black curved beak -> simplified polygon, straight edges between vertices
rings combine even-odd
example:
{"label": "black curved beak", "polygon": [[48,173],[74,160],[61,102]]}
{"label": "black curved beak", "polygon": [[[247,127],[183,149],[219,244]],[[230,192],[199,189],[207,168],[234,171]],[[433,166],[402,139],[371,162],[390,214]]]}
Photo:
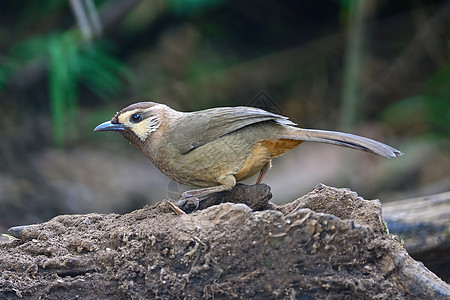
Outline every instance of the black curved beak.
{"label": "black curved beak", "polygon": [[109,121],[107,121],[97,126],[94,130],[94,132],[105,131],[123,131],[127,128],[122,124],[114,124]]}

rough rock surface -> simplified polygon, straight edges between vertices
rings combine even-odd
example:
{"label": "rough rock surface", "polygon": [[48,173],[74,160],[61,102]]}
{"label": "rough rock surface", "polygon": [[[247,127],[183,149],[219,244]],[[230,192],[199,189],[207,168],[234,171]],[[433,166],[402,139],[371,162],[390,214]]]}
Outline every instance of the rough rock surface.
{"label": "rough rock surface", "polygon": [[232,298],[255,299],[448,299],[450,292],[449,286],[409,256],[394,236],[387,234],[381,216],[381,205],[379,201],[367,201],[347,189],[338,189],[320,185],[310,193],[285,206],[266,205],[271,209],[252,211],[247,205],[224,203],[178,217],[164,201],[124,215],[111,214],[63,215],[42,224],[26,227],[12,233],[21,239],[0,243],[0,299],[175,299],[179,298],[198,299],[228,299]]}

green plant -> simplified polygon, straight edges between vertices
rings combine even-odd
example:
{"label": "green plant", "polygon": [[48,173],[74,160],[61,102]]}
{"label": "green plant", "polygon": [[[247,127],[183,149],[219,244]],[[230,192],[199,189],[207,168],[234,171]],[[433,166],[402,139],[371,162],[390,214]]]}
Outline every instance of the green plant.
{"label": "green plant", "polygon": [[49,78],[48,83],[50,99],[50,104],[53,123],[54,141],[57,146],[63,146],[67,133],[69,138],[74,138],[76,135],[75,121],[77,117],[79,83],[87,87],[101,98],[106,100],[112,94],[120,92],[123,86],[121,77],[129,77],[129,73],[126,67],[119,61],[106,53],[99,44],[84,46],[78,42],[77,36],[69,33],[65,33],[51,36],[48,43],[48,70]]}
{"label": "green plant", "polygon": [[382,119],[387,122],[398,128],[405,129],[416,134],[418,133],[431,135],[442,138],[450,138],[450,85],[448,84],[450,80],[450,62],[440,68],[428,79],[421,92],[416,95],[403,99],[393,104],[382,113]]}
{"label": "green plant", "polygon": [[49,104],[53,127],[53,141],[56,146],[62,147],[67,140],[74,139],[77,135],[76,120],[79,107],[79,92],[80,86],[84,86],[103,99],[107,100],[112,95],[120,92],[123,87],[124,80],[131,77],[129,70],[123,63],[108,53],[110,44],[100,41],[89,44],[82,44],[78,31],[69,31],[62,33],[33,36],[18,43],[11,50],[0,70],[0,88],[19,70],[28,64],[40,64],[44,66],[48,75]]}

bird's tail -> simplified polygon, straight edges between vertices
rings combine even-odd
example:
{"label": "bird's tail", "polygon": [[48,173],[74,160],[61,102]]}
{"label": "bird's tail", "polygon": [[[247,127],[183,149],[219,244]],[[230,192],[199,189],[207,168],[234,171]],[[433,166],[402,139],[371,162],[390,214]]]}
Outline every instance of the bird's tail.
{"label": "bird's tail", "polygon": [[377,141],[367,138],[351,134],[333,131],[306,129],[297,128],[289,135],[284,138],[305,141],[322,142],[351,148],[369,152],[389,158],[391,158],[403,155],[402,152],[392,147]]}

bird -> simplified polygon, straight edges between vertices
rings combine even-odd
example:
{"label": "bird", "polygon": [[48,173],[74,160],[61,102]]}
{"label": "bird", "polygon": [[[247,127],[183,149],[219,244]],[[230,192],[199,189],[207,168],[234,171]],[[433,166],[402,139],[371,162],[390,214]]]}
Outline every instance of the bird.
{"label": "bird", "polygon": [[111,120],[102,123],[95,128],[93,132],[112,131],[120,132],[129,142],[137,147],[161,172],[174,181],[194,188],[181,194],[178,203],[185,203],[190,200],[197,204],[212,193],[231,190],[238,182],[259,174],[255,183],[261,183],[266,173],[271,167],[271,160],[307,141],[327,143],[368,152],[385,157],[391,158],[403,155],[401,151],[385,144],[371,139],[343,132],[300,128],[287,117],[257,108],[244,106],[230,107],[219,107],[191,112],[182,112],[175,110],[164,104],[153,102],[139,102],[130,105],[117,112]]}

